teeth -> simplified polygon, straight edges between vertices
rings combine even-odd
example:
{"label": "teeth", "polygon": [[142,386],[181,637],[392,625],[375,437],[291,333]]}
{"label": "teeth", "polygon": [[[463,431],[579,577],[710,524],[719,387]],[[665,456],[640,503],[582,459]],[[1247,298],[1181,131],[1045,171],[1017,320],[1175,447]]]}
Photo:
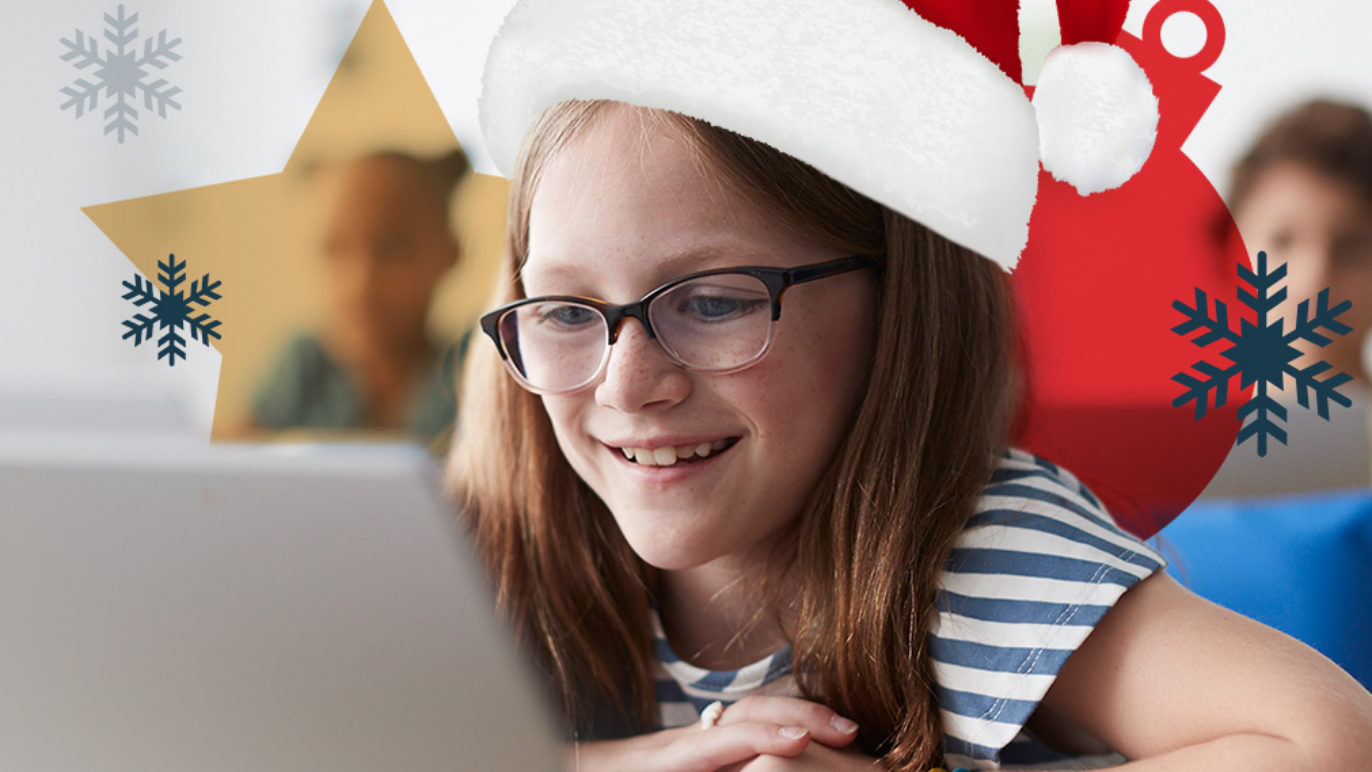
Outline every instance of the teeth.
{"label": "teeth", "polygon": [[727,439],[677,447],[666,446],[651,450],[643,448],[619,448],[626,458],[639,464],[649,466],[669,466],[698,457],[703,459],[724,448],[728,443]]}

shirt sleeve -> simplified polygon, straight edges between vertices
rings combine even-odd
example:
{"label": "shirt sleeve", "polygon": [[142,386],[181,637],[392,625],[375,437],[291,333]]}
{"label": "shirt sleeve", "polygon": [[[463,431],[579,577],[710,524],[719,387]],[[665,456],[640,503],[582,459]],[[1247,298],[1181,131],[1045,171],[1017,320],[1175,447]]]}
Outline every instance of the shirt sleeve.
{"label": "shirt sleeve", "polygon": [[938,614],[930,633],[930,650],[944,730],[944,750],[950,764],[975,769],[998,769],[1005,760],[1000,753],[1018,736],[1065,662],[1127,589],[1167,564],[1158,552],[1117,525],[1096,498],[1070,472],[1022,451],[1011,449],[1006,452],[946,564],[937,595]]}
{"label": "shirt sleeve", "polygon": [[348,377],[328,357],[318,339],[311,334],[303,333],[291,340],[259,386],[254,396],[251,411],[254,422],[266,429],[310,428],[315,429],[335,429],[354,428],[362,425],[362,404]]}

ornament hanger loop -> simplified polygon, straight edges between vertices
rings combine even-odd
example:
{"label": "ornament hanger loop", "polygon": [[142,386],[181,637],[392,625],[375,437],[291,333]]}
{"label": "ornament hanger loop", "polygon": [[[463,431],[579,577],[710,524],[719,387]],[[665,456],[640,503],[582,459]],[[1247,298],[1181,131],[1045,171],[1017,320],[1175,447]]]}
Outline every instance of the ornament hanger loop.
{"label": "ornament hanger loop", "polygon": [[1162,27],[1167,20],[1177,13],[1192,13],[1204,23],[1206,40],[1201,50],[1190,56],[1174,58],[1191,63],[1199,73],[1213,65],[1219,57],[1225,42],[1225,28],[1220,13],[1208,0],[1160,0],[1148,13],[1144,25],[1142,38],[1145,44],[1166,51],[1161,39]]}

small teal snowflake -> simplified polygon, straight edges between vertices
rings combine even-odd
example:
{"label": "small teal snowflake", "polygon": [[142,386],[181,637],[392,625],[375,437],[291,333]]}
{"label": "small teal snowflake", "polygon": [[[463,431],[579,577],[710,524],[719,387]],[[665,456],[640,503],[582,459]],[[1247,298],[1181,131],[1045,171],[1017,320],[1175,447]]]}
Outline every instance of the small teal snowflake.
{"label": "small teal snowflake", "polygon": [[1314,315],[1310,314],[1310,300],[1302,300],[1297,307],[1297,318],[1291,332],[1286,333],[1283,320],[1268,321],[1268,314],[1288,297],[1284,286],[1269,295],[1269,290],[1286,277],[1286,264],[1268,273],[1266,252],[1258,252],[1258,273],[1238,264],[1239,277],[1255,291],[1239,289],[1239,299],[1257,314],[1257,325],[1242,319],[1238,333],[1230,329],[1227,306],[1216,298],[1213,318],[1209,313],[1209,300],[1203,289],[1195,288],[1195,307],[1174,300],[1173,307],[1184,314],[1188,320],[1171,329],[1181,337],[1202,328],[1206,331],[1191,341],[1201,349],[1223,339],[1231,345],[1220,354],[1233,364],[1225,369],[1202,360],[1191,365],[1202,377],[1180,372],[1171,377],[1187,389],[1172,402],[1176,408],[1194,400],[1196,420],[1204,416],[1208,405],[1217,409],[1225,404],[1229,380],[1239,374],[1241,389],[1257,383],[1256,394],[1237,411],[1240,423],[1252,415],[1255,419],[1239,430],[1237,444],[1256,435],[1259,456],[1266,456],[1268,436],[1286,445],[1286,433],[1276,422],[1286,420],[1286,409],[1268,394],[1268,387],[1283,388],[1287,374],[1295,381],[1298,405],[1309,410],[1309,392],[1315,393],[1317,414],[1328,421],[1330,401],[1346,407],[1352,404],[1350,398],[1338,392],[1338,387],[1353,379],[1349,374],[1335,372],[1320,380],[1316,378],[1333,368],[1323,360],[1299,369],[1293,363],[1302,354],[1293,344],[1302,339],[1323,348],[1333,340],[1319,330],[1343,336],[1352,329],[1336,319],[1352,306],[1349,300],[1330,308],[1328,287],[1318,293]]}
{"label": "small teal snowflake", "polygon": [[121,339],[133,338],[135,347],[154,336],[154,327],[166,331],[158,340],[158,359],[167,358],[169,366],[174,366],[177,357],[186,358],[184,346],[186,340],[178,333],[184,326],[189,327],[192,338],[209,345],[211,338],[223,339],[216,329],[221,323],[205,312],[193,317],[194,306],[205,307],[213,300],[222,299],[217,290],[221,284],[219,280],[211,281],[208,274],[191,283],[189,294],[177,289],[186,280],[183,274],[186,264],[184,260],[178,263],[172,253],[166,261],[158,261],[158,280],[166,288],[161,293],[157,291],[153,282],[135,274],[133,282],[124,281],[121,285],[128,290],[122,299],[130,300],[138,307],[150,306],[151,315],[140,312],[122,323],[127,330]]}

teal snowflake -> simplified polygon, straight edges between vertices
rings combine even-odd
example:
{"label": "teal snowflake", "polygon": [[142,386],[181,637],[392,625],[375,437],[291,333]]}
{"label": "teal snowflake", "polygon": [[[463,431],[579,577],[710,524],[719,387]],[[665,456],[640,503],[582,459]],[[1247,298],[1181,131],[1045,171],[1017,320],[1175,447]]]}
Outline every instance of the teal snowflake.
{"label": "teal snowflake", "polygon": [[169,366],[174,366],[177,358],[185,359],[185,338],[179,334],[183,327],[188,327],[192,338],[208,346],[211,338],[223,339],[217,329],[221,323],[205,313],[193,316],[194,306],[205,307],[213,300],[222,299],[217,290],[221,284],[219,280],[211,281],[208,274],[192,282],[188,293],[178,289],[184,282],[185,260],[177,262],[171,253],[167,261],[158,261],[158,280],[166,289],[159,293],[153,282],[135,274],[133,282],[126,281],[121,284],[128,290],[122,297],[140,308],[150,305],[150,314],[141,312],[122,323],[127,330],[121,339],[133,338],[135,347],[153,337],[157,328],[166,331],[158,340],[158,359],[167,358]]}
{"label": "teal snowflake", "polygon": [[1266,456],[1268,436],[1286,445],[1287,434],[1277,422],[1286,420],[1286,409],[1267,393],[1270,387],[1282,389],[1288,374],[1294,381],[1299,406],[1310,409],[1309,396],[1313,392],[1319,417],[1329,420],[1329,401],[1347,407],[1352,401],[1337,389],[1353,377],[1336,371],[1321,380],[1317,377],[1333,368],[1322,360],[1301,369],[1293,364],[1302,354],[1293,344],[1302,339],[1323,348],[1333,340],[1320,330],[1343,336],[1352,329],[1336,319],[1352,306],[1349,300],[1330,308],[1328,287],[1319,292],[1312,316],[1309,299],[1300,301],[1293,330],[1285,333],[1283,319],[1269,320],[1269,313],[1288,297],[1284,286],[1268,294],[1286,275],[1286,264],[1268,273],[1266,252],[1259,252],[1257,274],[1239,263],[1238,275],[1254,292],[1240,288],[1239,299],[1257,314],[1257,324],[1242,319],[1239,331],[1231,330],[1226,304],[1216,298],[1213,317],[1209,312],[1209,299],[1204,291],[1196,287],[1194,307],[1177,300],[1172,305],[1188,319],[1171,330],[1182,337],[1202,328],[1204,332],[1191,341],[1201,349],[1222,340],[1230,346],[1219,353],[1232,364],[1223,368],[1202,360],[1191,365],[1200,377],[1182,371],[1171,377],[1186,389],[1173,403],[1176,408],[1194,400],[1196,420],[1204,416],[1208,407],[1223,407],[1230,379],[1239,375],[1241,389],[1257,383],[1256,394],[1237,411],[1240,423],[1250,417],[1254,419],[1238,431],[1237,445],[1256,436],[1259,456]]}

